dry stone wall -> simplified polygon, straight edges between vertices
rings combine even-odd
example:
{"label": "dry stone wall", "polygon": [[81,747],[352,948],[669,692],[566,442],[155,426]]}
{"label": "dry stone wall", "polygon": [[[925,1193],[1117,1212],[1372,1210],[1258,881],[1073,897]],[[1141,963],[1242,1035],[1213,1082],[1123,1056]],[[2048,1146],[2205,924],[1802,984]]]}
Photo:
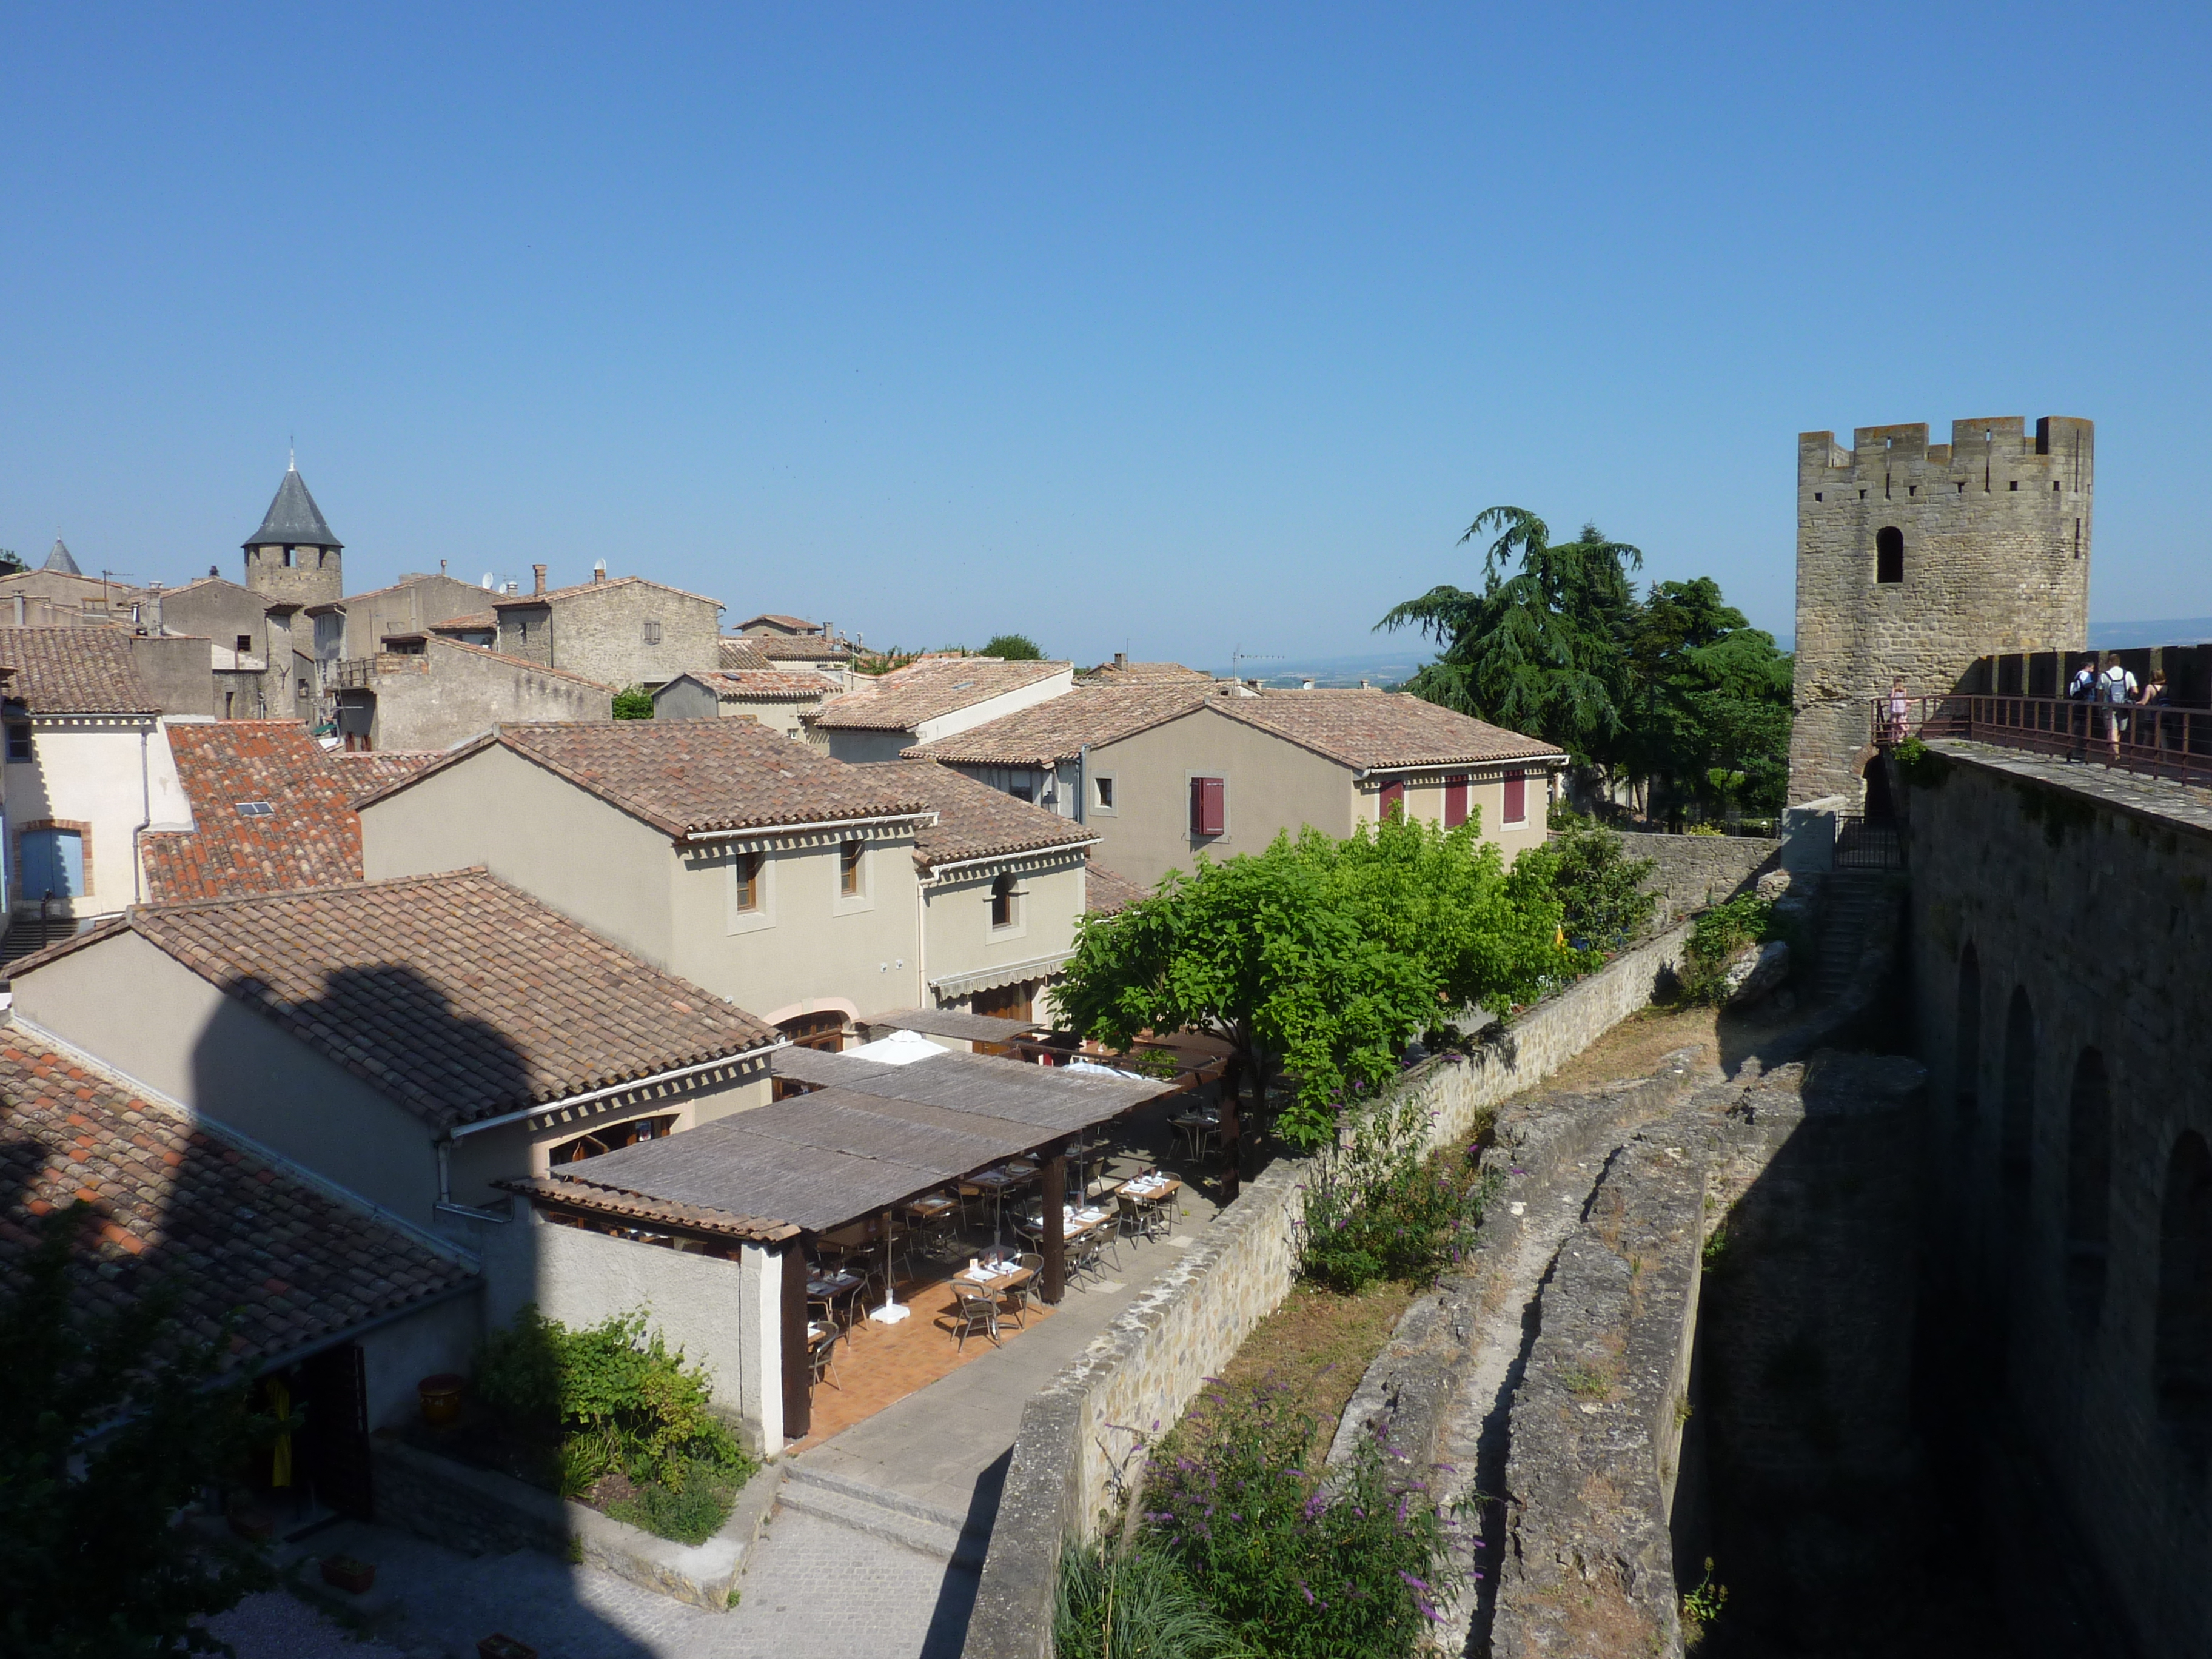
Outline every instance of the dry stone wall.
{"label": "dry stone wall", "polygon": [[1620,835],[1626,858],[1652,860],[1656,866],[1644,888],[1662,896],[1669,918],[1678,918],[1752,890],[1759,874],[1779,866],[1782,847],[1778,841],[1741,836],[1680,835],[1630,831]]}

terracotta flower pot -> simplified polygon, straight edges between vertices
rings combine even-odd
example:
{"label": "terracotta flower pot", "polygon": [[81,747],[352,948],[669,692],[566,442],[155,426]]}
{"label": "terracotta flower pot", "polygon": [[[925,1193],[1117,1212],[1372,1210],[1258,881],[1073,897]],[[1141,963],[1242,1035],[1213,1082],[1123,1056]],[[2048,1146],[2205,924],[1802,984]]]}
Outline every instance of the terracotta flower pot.
{"label": "terracotta flower pot", "polygon": [[426,1377],[418,1382],[418,1393],[422,1416],[426,1423],[434,1425],[450,1425],[459,1418],[466,1380],[459,1375],[447,1373]]}
{"label": "terracotta flower pot", "polygon": [[354,1595],[363,1595],[373,1588],[377,1570],[375,1565],[344,1556],[324,1558],[319,1564],[320,1575],[325,1583]]}

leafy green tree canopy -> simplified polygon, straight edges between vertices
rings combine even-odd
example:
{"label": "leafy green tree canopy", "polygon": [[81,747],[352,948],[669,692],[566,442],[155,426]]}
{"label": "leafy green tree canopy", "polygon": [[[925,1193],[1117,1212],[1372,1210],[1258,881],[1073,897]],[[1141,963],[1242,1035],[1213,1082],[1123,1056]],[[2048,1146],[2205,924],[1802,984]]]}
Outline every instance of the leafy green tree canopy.
{"label": "leafy green tree canopy", "polygon": [[1376,628],[1418,627],[1443,647],[1403,688],[1428,700],[1554,744],[1583,764],[1609,763],[1624,725],[1622,709],[1627,690],[1622,651],[1637,605],[1627,572],[1643,563],[1639,549],[1608,539],[1592,524],[1576,540],[1554,544],[1546,522],[1522,507],[1498,505],[1481,512],[1460,539],[1462,545],[1490,531],[1498,532],[1484,554],[1484,586],[1478,593],[1444,585],[1391,610]]}
{"label": "leafy green tree canopy", "polygon": [[1039,646],[1027,636],[1020,634],[1000,634],[994,636],[981,647],[977,654],[1012,660],[1042,660],[1044,654]]}
{"label": "leafy green tree canopy", "polygon": [[1785,797],[1794,670],[1793,659],[1778,650],[1771,635],[1751,627],[1741,611],[1726,604],[1717,581],[1702,578],[1655,585],[1637,614],[1631,638],[1632,673],[1637,688],[1628,764],[1634,776],[1661,781],[1663,793],[1723,807],[1733,802],[1765,811],[1779,811]]}
{"label": "leafy green tree canopy", "polygon": [[1336,1109],[1352,1091],[1376,1087],[1394,1074],[1403,1046],[1472,1003],[1504,1012],[1577,963],[1559,941],[1561,908],[1542,878],[1505,872],[1498,847],[1480,841],[1475,823],[1447,832],[1432,824],[1395,818],[1340,842],[1308,828],[1296,842],[1282,835],[1263,852],[1216,863],[1201,855],[1193,873],[1171,872],[1153,896],[1109,918],[1086,917],[1056,998],[1062,1016],[1089,1037],[1125,1049],[1143,1032],[1207,1031],[1228,1041],[1255,1076],[1264,1056],[1274,1055],[1297,1080],[1297,1096],[1278,1125],[1292,1146],[1316,1146],[1334,1133]]}
{"label": "leafy green tree canopy", "polygon": [[244,1594],[274,1581],[260,1558],[241,1553],[218,1559],[198,1553],[194,1534],[170,1524],[173,1515],[205,1485],[229,1475],[266,1425],[247,1414],[243,1389],[216,1386],[227,1330],[208,1343],[179,1342],[170,1316],[173,1299],[159,1290],[101,1319],[72,1316],[72,1249],[92,1213],[81,1203],[47,1216],[0,1303],[0,1651],[27,1659],[104,1659],[113,1654],[163,1655],[224,1650],[192,1621],[234,1605]]}
{"label": "leafy green tree canopy", "polygon": [[612,702],[612,714],[616,720],[649,720],[654,717],[653,696],[641,684],[633,684],[616,693]]}

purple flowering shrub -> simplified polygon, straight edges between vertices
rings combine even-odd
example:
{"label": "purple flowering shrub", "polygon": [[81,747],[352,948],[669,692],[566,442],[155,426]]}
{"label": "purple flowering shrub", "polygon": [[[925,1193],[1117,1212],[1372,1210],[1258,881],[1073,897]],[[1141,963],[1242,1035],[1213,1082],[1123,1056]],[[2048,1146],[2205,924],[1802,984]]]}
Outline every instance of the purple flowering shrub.
{"label": "purple flowering shrub", "polygon": [[1152,1467],[1138,1547],[1167,1554],[1237,1638],[1257,1650],[1287,1659],[1376,1659],[1412,1655],[1468,1571],[1455,1517],[1440,1510],[1427,1480],[1379,1437],[1364,1437],[1347,1464],[1328,1469],[1307,1467],[1321,1421],[1311,1413],[1286,1409],[1279,1386],[1262,1385],[1239,1400],[1213,1391],[1193,1411],[1194,1452]]}

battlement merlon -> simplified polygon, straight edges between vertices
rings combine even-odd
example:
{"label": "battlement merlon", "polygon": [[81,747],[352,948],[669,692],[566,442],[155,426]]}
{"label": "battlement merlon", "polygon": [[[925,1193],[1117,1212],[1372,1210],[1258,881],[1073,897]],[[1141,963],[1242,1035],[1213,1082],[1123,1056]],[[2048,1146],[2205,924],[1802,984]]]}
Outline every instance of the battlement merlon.
{"label": "battlement merlon", "polygon": [[1819,474],[1952,470],[1978,461],[1998,459],[2018,471],[2039,466],[2045,473],[2062,463],[2078,476],[2077,489],[2086,487],[2094,452],[2094,422],[2075,417],[2039,416],[2031,435],[2024,417],[2007,416],[1954,421],[1950,444],[1930,445],[1927,423],[1908,423],[1856,428],[1852,449],[1840,447],[1830,430],[1799,434],[1799,471],[1801,481]]}

